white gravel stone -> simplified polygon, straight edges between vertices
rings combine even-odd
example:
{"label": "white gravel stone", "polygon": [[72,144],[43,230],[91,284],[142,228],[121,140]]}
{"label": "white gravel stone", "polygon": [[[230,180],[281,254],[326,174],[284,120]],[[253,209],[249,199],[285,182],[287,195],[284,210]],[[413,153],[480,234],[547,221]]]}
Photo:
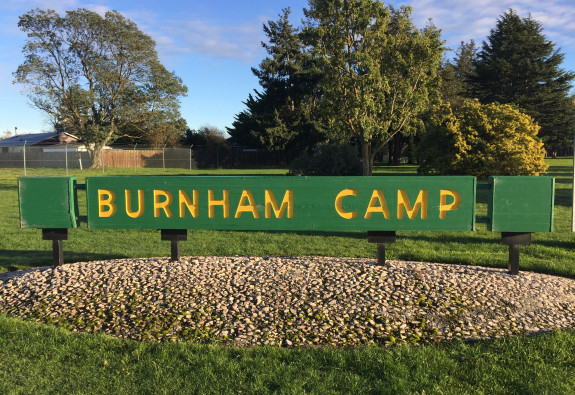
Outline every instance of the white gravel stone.
{"label": "white gravel stone", "polygon": [[312,257],[239,257],[188,257],[174,263],[165,258],[125,259],[74,263],[55,268],[42,268],[0,274],[0,312],[30,320],[62,326],[74,331],[103,332],[114,336],[139,340],[213,342],[241,345],[270,344],[292,347],[325,345],[354,346],[365,344],[432,343],[454,338],[473,339],[495,338],[521,332],[534,333],[575,327],[575,280],[526,272],[514,277],[502,269],[414,262],[393,261],[378,267],[372,259]]}

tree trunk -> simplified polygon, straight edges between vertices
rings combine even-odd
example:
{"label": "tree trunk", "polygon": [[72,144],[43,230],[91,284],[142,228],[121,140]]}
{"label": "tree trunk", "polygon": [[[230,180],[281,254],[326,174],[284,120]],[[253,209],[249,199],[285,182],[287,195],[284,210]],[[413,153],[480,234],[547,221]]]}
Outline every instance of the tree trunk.
{"label": "tree trunk", "polygon": [[369,142],[362,142],[362,153],[363,175],[366,176],[371,176],[372,174],[372,165],[371,148],[371,143]]}
{"label": "tree trunk", "polygon": [[103,156],[102,158],[103,150],[103,146],[99,145],[95,145],[90,151],[89,149],[89,154],[92,161],[92,163],[90,167],[90,169],[101,169],[103,165]]}
{"label": "tree trunk", "polygon": [[394,138],[392,138],[389,142],[388,148],[389,150],[389,154],[388,165],[395,165],[396,163],[396,142]]}
{"label": "tree trunk", "polygon": [[403,148],[403,143],[401,135],[397,134],[390,139],[389,146],[389,165],[399,165],[401,162],[401,155]]}

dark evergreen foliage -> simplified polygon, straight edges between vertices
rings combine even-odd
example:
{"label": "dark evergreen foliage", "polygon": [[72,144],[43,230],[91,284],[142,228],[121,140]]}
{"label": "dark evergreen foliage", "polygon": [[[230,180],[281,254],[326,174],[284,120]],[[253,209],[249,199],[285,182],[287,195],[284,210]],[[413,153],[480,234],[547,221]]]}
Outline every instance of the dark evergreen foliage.
{"label": "dark evergreen foliage", "polygon": [[362,164],[354,147],[348,144],[329,143],[329,144],[319,144],[311,155],[305,152],[291,163],[289,175],[320,176],[356,176],[362,174]]}
{"label": "dark evergreen foliage", "polygon": [[462,41],[455,53],[454,61],[446,60],[442,66],[440,73],[442,78],[441,95],[444,102],[450,103],[451,107],[458,107],[462,105],[464,99],[473,97],[471,78],[475,77],[474,62],[477,56],[477,50],[474,39],[467,43]]}
{"label": "dark evergreen foliage", "polygon": [[502,15],[484,43],[474,64],[476,75],[472,77],[474,93],[483,103],[497,102],[507,104],[514,104],[535,119],[541,127],[540,135],[545,143],[547,150],[554,153],[558,150],[570,147],[572,143],[572,136],[575,124],[575,115],[573,102],[569,95],[571,83],[575,77],[574,72],[562,70],[561,66],[565,55],[555,48],[555,44],[545,37],[541,23],[531,18],[520,18],[513,9]]}
{"label": "dark evergreen foliage", "polygon": [[321,76],[312,57],[305,49],[300,39],[298,30],[289,21],[290,9],[286,8],[279,16],[279,21],[270,21],[262,27],[270,42],[262,44],[269,56],[262,61],[258,68],[252,68],[253,74],[257,77],[262,88],[261,92],[256,90],[244,103],[248,108],[237,115],[232,127],[227,129],[234,143],[245,146],[275,150],[304,150],[325,139],[322,126],[318,119],[318,82]]}

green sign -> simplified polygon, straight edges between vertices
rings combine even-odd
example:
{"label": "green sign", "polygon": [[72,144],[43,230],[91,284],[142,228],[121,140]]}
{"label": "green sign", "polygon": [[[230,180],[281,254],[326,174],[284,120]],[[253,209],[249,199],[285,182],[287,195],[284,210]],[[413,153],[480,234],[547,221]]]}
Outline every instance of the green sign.
{"label": "green sign", "polygon": [[76,180],[74,177],[29,177],[18,179],[19,193],[20,223],[22,228],[74,228],[78,226],[76,220],[78,216],[75,191]]}
{"label": "green sign", "polygon": [[497,176],[488,178],[491,189],[488,205],[489,221],[488,230],[499,232],[551,232],[553,228],[554,184],[554,178],[543,176],[536,177],[514,176]]}
{"label": "green sign", "polygon": [[[195,176],[179,177],[88,177],[85,185],[77,185],[74,177],[26,177],[18,179],[19,191],[20,223],[22,228],[76,228],[79,220],[86,220],[90,228],[195,229],[281,230],[372,230],[377,231],[430,230],[468,231],[475,229],[475,177],[201,177]],[[549,232],[553,230],[554,177],[498,177],[489,177],[488,229],[497,232]],[[86,188],[87,217],[79,217],[77,190]]]}
{"label": "green sign", "polygon": [[90,177],[86,179],[87,219],[89,228],[190,229],[288,230],[435,230],[468,231],[474,230],[476,177],[459,176],[433,177],[185,177],[140,176],[136,177]]}

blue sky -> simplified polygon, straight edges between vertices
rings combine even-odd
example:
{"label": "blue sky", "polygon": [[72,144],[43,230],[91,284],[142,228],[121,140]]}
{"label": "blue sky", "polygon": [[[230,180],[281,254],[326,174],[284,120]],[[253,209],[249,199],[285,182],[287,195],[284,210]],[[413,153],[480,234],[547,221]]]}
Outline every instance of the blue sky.
{"label": "blue sky", "polygon": [[[2,0],[0,7],[0,120],[0,135],[17,127],[19,133],[34,133],[50,130],[50,126],[44,114],[29,105],[19,86],[12,84],[12,74],[23,60],[22,50],[26,37],[17,27],[19,16],[34,8],[52,9],[62,14],[69,9],[86,8],[103,14],[107,10],[117,10],[132,20],[156,41],[161,62],[183,79],[189,90],[188,96],[182,99],[181,112],[189,127],[196,129],[204,125],[212,125],[224,130],[233,123],[234,115],[244,109],[243,102],[251,91],[258,88],[258,83],[250,68],[259,64],[266,54],[259,43],[266,38],[262,31],[262,24],[269,20],[275,20],[283,8],[292,7],[292,23],[298,25],[303,16],[302,9],[308,6],[307,0],[262,0],[234,1],[214,0],[163,0],[117,1],[109,0]],[[471,2],[456,0],[419,0],[410,2],[413,8],[413,20],[421,29],[430,18],[440,28],[449,48],[456,49],[461,41],[473,39],[480,45],[495,25],[497,18],[511,7],[523,17],[529,15],[543,23],[544,32],[566,55],[564,69],[575,70],[575,5],[572,0],[517,0],[478,0]],[[385,3],[397,6],[408,3],[400,0]]]}

